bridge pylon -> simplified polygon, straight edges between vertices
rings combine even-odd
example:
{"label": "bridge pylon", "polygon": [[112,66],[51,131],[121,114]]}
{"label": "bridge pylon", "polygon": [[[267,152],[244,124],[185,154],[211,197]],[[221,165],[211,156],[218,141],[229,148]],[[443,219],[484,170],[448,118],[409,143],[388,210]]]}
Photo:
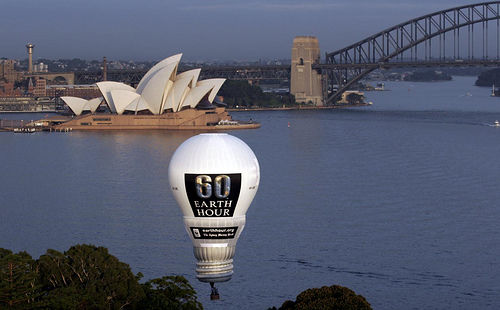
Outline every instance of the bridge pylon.
{"label": "bridge pylon", "polygon": [[299,36],[294,38],[292,47],[291,66],[291,74],[290,93],[294,95],[296,102],[303,103],[311,103],[316,106],[320,106],[323,105],[322,81],[321,75],[318,71],[312,68],[313,64],[320,64],[320,51],[318,39],[312,36]]}

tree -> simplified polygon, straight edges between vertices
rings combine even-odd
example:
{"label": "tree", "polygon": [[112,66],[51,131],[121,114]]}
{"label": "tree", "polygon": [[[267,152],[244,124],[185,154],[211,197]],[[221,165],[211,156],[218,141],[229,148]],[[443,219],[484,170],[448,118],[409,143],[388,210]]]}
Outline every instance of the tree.
{"label": "tree", "polygon": [[134,275],[129,265],[120,261],[108,252],[107,248],[90,245],[75,245],[63,253],[49,248],[38,260],[34,260],[26,251],[15,254],[8,250],[0,248],[0,309],[172,309],[195,310],[203,309],[201,303],[197,301],[196,291],[183,276],[168,276],[151,280],[143,284],[138,283],[143,274]]}
{"label": "tree", "polygon": [[32,309],[39,305],[38,303],[41,293],[40,289],[41,287],[38,280],[38,273],[35,262],[29,254],[25,252],[20,252],[15,254],[8,250],[0,248],[0,309]]}
{"label": "tree", "polygon": [[154,279],[143,284],[143,288],[145,293],[145,298],[141,301],[140,306],[141,309],[171,309],[194,310],[203,309],[202,304],[198,302],[195,290],[193,288],[185,278],[181,276],[165,276],[165,277]]}
{"label": "tree", "polygon": [[90,245],[77,245],[71,247],[68,251],[61,253],[55,250],[47,250],[46,254],[41,256],[38,261],[43,288],[45,292],[44,300],[49,308],[54,309],[132,309],[143,296],[142,288],[138,282],[140,275],[135,276],[128,265],[120,261],[115,257],[109,254],[107,248]]}
{"label": "tree", "polygon": [[[298,295],[295,302],[288,300],[283,303],[279,310],[297,310],[301,309],[314,310],[372,310],[371,306],[363,296],[357,294],[348,288],[337,285],[331,286],[324,286],[320,288],[314,288],[305,290]],[[276,309],[274,306],[269,309]]]}
{"label": "tree", "polygon": [[218,94],[224,97],[224,102],[230,107],[242,106],[249,107],[255,106],[266,107],[279,107],[285,104],[289,104],[294,101],[290,95],[266,93],[264,93],[260,87],[255,85],[250,85],[247,81],[239,80],[226,80],[220,90]]}
{"label": "tree", "polygon": [[364,102],[364,96],[356,93],[352,93],[347,95],[347,98],[346,98],[349,104],[360,104]]}

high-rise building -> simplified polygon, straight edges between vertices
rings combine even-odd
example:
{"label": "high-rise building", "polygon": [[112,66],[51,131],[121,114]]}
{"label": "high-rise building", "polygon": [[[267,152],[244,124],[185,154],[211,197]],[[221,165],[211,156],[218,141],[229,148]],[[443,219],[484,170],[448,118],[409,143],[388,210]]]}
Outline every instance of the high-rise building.
{"label": "high-rise building", "polygon": [[0,79],[4,79],[8,82],[13,83],[21,78],[21,73],[16,71],[14,68],[15,64],[15,60],[5,59],[4,60],[0,60]]}
{"label": "high-rise building", "polygon": [[44,62],[41,62],[33,66],[34,73],[35,72],[48,72],[48,65],[43,63]]}
{"label": "high-rise building", "polygon": [[34,90],[33,91],[33,95],[36,97],[43,97],[47,96],[47,92],[46,87],[47,84],[45,79],[41,78],[38,78],[36,81]]}

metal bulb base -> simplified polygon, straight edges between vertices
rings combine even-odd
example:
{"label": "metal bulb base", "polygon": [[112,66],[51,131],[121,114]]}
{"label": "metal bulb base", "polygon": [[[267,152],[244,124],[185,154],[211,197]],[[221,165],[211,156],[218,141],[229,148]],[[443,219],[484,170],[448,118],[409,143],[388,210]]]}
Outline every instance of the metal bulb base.
{"label": "metal bulb base", "polygon": [[210,283],[221,282],[225,282],[230,280],[233,274],[233,261],[234,260],[230,259],[225,261],[209,262],[197,262],[197,266],[196,270],[197,274],[197,279],[202,282]]}
{"label": "metal bulb base", "polygon": [[202,282],[223,282],[228,281],[231,279],[233,272],[233,259],[235,252],[235,247],[224,244],[218,244],[215,243],[211,244],[206,244],[203,246],[193,248],[194,254],[197,260],[196,269],[198,280]]}

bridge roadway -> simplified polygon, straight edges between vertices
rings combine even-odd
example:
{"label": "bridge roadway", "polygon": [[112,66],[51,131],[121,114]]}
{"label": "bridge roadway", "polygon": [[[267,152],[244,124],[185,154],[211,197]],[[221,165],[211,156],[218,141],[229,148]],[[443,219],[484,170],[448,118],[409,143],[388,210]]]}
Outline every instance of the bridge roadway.
{"label": "bridge roadway", "polygon": [[390,62],[368,63],[354,63],[332,64],[313,64],[312,68],[321,72],[323,70],[346,69],[383,69],[421,67],[453,67],[476,66],[500,66],[500,59],[484,60],[477,59],[473,60],[467,60],[459,59],[457,60],[440,60],[435,61],[431,60],[427,61],[396,61]]}
{"label": "bridge roadway", "polygon": [[[318,71],[318,73],[327,72],[331,70],[389,69],[396,68],[412,67],[416,68],[421,67],[452,67],[475,66],[500,66],[500,59],[483,60],[481,59],[460,59],[434,60],[432,59],[427,61],[396,61],[373,63],[327,63],[313,64],[312,68]],[[235,80],[248,80],[252,81],[267,80],[280,80],[285,81],[290,80],[290,65],[284,65],[232,66],[227,65],[223,66],[209,66],[201,67],[202,70],[200,76],[201,79],[212,78],[225,78]],[[122,82],[133,85],[137,85],[147,70],[108,70],[108,80]],[[93,84],[102,80],[102,71],[83,71],[75,73],[76,84]],[[181,72],[191,69],[191,67],[182,67],[178,70]]]}
{"label": "bridge roadway", "polygon": [[[225,78],[235,80],[249,80],[253,81],[270,79],[271,80],[290,80],[290,65],[262,65],[254,66],[250,65],[244,66],[227,66],[201,66],[200,79],[213,78]],[[108,80],[122,82],[133,85],[138,84],[141,79],[148,70],[108,70],[107,73]],[[75,79],[77,84],[92,84],[102,80],[102,71],[80,71],[75,73]],[[178,71],[181,72],[193,69],[193,67],[181,66]]]}
{"label": "bridge roadway", "polygon": [[[350,70],[363,69],[383,69],[421,67],[451,67],[474,66],[500,66],[500,59],[485,60],[479,59],[435,60],[431,60],[425,61],[397,61],[373,63],[339,63],[335,64],[329,63],[313,64],[312,68],[317,70],[319,73],[330,70],[339,70],[346,69]],[[212,78],[225,78],[235,80],[249,80],[253,81],[266,80],[281,80],[285,81],[290,79],[290,65],[228,66],[209,66],[201,67],[202,70],[200,76],[201,79]],[[133,85],[138,84],[141,79],[148,70],[108,70],[108,80],[122,82]],[[83,71],[75,73],[76,84],[92,84],[102,80],[102,71]],[[191,69],[190,67],[182,67],[178,70],[181,72]]]}
{"label": "bridge roadway", "polygon": [[[389,62],[367,63],[340,63],[334,64],[330,63],[314,64],[311,67],[319,72],[323,70],[342,69],[369,69],[376,68],[385,69],[411,67],[450,67],[473,66],[500,66],[500,59],[482,60],[484,59],[428,59],[430,60],[410,61],[393,60]],[[244,80],[251,79],[290,79],[291,65],[266,65],[252,66],[248,66],[214,66],[202,67],[201,77],[206,78],[223,78]]]}

